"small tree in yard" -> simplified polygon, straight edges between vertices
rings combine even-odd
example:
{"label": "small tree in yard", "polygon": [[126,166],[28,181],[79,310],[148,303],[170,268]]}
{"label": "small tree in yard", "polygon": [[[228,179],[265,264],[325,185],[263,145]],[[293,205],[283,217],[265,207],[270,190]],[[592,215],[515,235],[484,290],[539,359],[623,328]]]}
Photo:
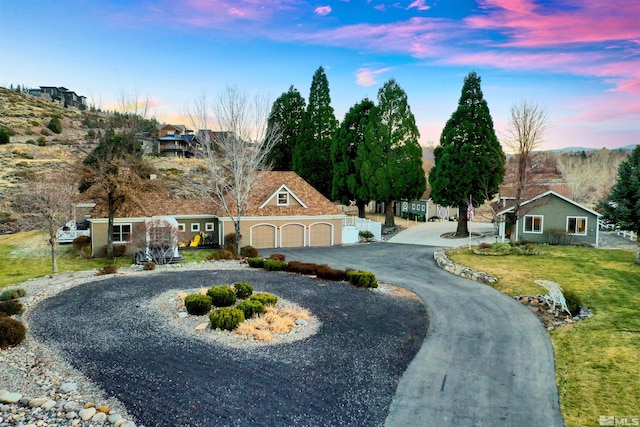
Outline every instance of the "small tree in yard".
{"label": "small tree in yard", "polygon": [[456,235],[460,237],[468,237],[468,213],[474,204],[491,198],[497,192],[505,173],[504,166],[506,157],[494,131],[493,121],[480,87],[480,77],[473,71],[465,77],[461,96],[456,110],[446,124],[441,135],[440,144],[434,150],[434,166],[429,173],[429,182],[431,186],[431,196],[434,202],[444,206],[457,206],[459,211]]}
{"label": "small tree in yard", "polygon": [[[640,145],[635,147],[627,159],[621,163],[618,169],[617,180],[607,198],[600,203],[600,209],[604,212],[604,219],[617,223],[621,229],[633,231],[637,234],[640,234]],[[640,265],[640,240],[638,240],[638,247],[636,255],[636,263]]]}
{"label": "small tree in yard", "polygon": [[69,220],[74,200],[74,196],[77,192],[75,183],[70,173],[58,172],[48,172],[36,175],[30,187],[29,196],[22,199],[23,207],[27,209],[33,214],[35,214],[36,222],[47,229],[49,237],[48,241],[51,253],[52,271],[58,273],[58,266],[56,254],[56,250],[58,245],[58,229],[62,226]]}
{"label": "small tree in yard", "polygon": [[164,218],[153,218],[145,222],[145,231],[135,236],[136,247],[140,249],[146,255],[147,259],[158,265],[168,264],[174,260],[179,241],[179,235],[180,233],[178,225]]}
{"label": "small tree in yard", "polygon": [[194,128],[199,129],[197,139],[203,150],[208,172],[208,179],[203,189],[211,199],[234,223],[237,254],[241,248],[240,240],[241,236],[240,231],[241,219],[251,192],[259,182],[259,172],[270,169],[267,160],[268,154],[279,139],[280,132],[278,126],[267,126],[267,119],[269,112],[269,103],[265,98],[255,97],[252,101],[246,93],[234,87],[226,87],[212,107],[213,126],[218,131],[212,132],[208,126],[209,108],[206,98],[202,97],[195,105],[190,115]]}

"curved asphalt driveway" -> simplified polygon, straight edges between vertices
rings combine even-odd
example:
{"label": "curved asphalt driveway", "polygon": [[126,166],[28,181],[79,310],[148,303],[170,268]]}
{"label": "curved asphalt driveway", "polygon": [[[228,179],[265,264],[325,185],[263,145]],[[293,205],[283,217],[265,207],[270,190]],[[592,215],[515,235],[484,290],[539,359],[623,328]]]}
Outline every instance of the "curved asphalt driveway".
{"label": "curved asphalt driveway", "polygon": [[277,251],[287,255],[287,260],[298,260],[329,264],[335,268],[358,268],[373,271],[381,281],[402,286],[416,293],[423,299],[430,313],[428,337],[416,356],[402,376],[386,420],[386,426],[563,426],[555,377],[553,350],[547,333],[536,318],[525,308],[512,299],[488,286],[454,276],[438,268],[433,258],[434,247],[388,243],[324,248],[281,249]]}

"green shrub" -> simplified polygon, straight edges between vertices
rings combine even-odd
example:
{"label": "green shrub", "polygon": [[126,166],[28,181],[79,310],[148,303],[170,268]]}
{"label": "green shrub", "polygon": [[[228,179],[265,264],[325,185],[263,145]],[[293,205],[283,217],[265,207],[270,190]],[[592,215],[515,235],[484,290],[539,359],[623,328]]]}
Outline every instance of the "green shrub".
{"label": "green shrub", "polygon": [[236,308],[226,307],[217,309],[210,313],[209,317],[212,329],[233,330],[241,323],[245,320],[243,311]]}
{"label": "green shrub", "polygon": [[264,261],[264,269],[268,271],[284,271],[287,266],[287,262],[271,259],[267,259],[265,260]]}
{"label": "green shrub", "polygon": [[264,313],[265,308],[263,303],[258,300],[249,300],[247,301],[243,301],[236,305],[235,309],[241,310],[244,314],[244,319],[249,319],[255,315]]}
{"label": "green shrub", "polygon": [[253,286],[245,282],[237,282],[233,284],[233,285],[237,298],[241,299],[245,299],[252,295],[253,291]]}
{"label": "green shrub", "polygon": [[242,257],[249,258],[249,257],[253,258],[258,257],[259,253],[257,249],[249,245],[247,246],[242,247],[240,253]]}
{"label": "green shrub", "polygon": [[253,268],[264,268],[264,259],[259,257],[255,257],[257,258],[247,258],[247,262],[250,267]]}
{"label": "green shrub", "polygon": [[335,281],[347,281],[348,279],[347,272],[343,270],[334,269],[326,265],[322,265],[317,269],[316,274],[319,279]]}
{"label": "green shrub", "polygon": [[53,117],[52,117],[47,125],[47,128],[53,132],[59,135],[62,131],[62,125],[59,117],[55,116]]}
{"label": "green shrub", "polygon": [[184,301],[187,312],[191,315],[195,315],[199,316],[207,314],[211,310],[212,304],[212,298],[207,295],[195,294],[191,294],[186,296]]}
{"label": "green shrub", "polygon": [[367,230],[361,230],[363,231],[359,231],[359,236],[364,239],[367,240],[369,240],[373,238],[374,236],[372,232]]}
{"label": "green shrub", "polygon": [[156,269],[156,264],[153,262],[145,262],[143,265],[143,270],[146,271],[152,271]]}
{"label": "green shrub", "polygon": [[26,333],[26,327],[19,321],[10,317],[0,317],[0,349],[4,349],[18,345],[25,339]]}
{"label": "green shrub", "polygon": [[263,305],[268,306],[272,306],[276,304],[278,300],[278,297],[272,294],[266,293],[256,293],[256,294],[251,295],[250,300],[255,300],[260,301]]}
{"label": "green shrub", "polygon": [[220,250],[212,253],[207,256],[207,260],[233,260],[235,255],[231,252],[227,250]]}
{"label": "green shrub", "polygon": [[228,285],[218,285],[212,287],[208,289],[207,294],[211,299],[214,306],[219,307],[227,307],[231,306],[235,303],[237,298],[236,294],[232,288]]}
{"label": "green shrub", "polygon": [[377,288],[378,284],[377,280],[375,276],[372,272],[357,270],[348,270],[347,273],[348,281],[353,285],[357,287],[368,288]]}
{"label": "green shrub", "polygon": [[23,306],[21,302],[16,299],[11,299],[11,300],[0,302],[0,312],[4,312],[9,316],[20,314],[23,312]]}
{"label": "green shrub", "polygon": [[117,273],[118,269],[117,265],[113,264],[107,264],[98,270],[98,275],[104,275],[113,274]]}
{"label": "green shrub", "polygon": [[281,261],[285,261],[286,260],[286,256],[284,254],[278,253],[273,253],[275,254],[271,254],[269,258]]}
{"label": "green shrub", "polygon": [[564,290],[563,293],[567,307],[571,313],[572,316],[577,316],[580,312],[580,308],[582,304],[580,299],[578,295],[572,290]]}
{"label": "green shrub", "polygon": [[27,294],[25,290],[21,288],[17,288],[15,289],[9,289],[4,291],[0,296],[0,301],[6,301],[20,298],[26,296]]}
{"label": "green shrub", "polygon": [[9,133],[7,129],[3,127],[0,127],[0,145],[9,144],[10,142],[10,137]]}

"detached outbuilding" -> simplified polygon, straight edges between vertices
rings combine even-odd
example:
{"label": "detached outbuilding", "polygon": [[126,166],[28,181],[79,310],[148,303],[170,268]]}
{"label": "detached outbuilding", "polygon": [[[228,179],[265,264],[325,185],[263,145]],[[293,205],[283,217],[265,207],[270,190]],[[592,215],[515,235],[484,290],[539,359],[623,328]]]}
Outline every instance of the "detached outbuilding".
{"label": "detached outbuilding", "polygon": [[512,200],[509,206],[505,206],[497,212],[499,223],[498,231],[499,237],[513,241],[527,241],[537,243],[564,244],[585,244],[598,245],[599,234],[598,219],[602,215],[552,190],[550,190],[523,202],[520,207],[519,218],[514,218],[513,214],[514,208]]}

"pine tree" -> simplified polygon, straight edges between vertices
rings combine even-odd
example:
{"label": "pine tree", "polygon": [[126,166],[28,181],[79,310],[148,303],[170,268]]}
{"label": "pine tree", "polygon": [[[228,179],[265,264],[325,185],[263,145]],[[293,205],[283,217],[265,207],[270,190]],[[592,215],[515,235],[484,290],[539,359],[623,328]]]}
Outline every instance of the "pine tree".
{"label": "pine tree", "polygon": [[289,90],[276,99],[272,107],[268,120],[269,134],[273,131],[276,127],[281,138],[272,149],[267,158],[268,163],[272,164],[272,169],[278,171],[288,171],[293,170],[293,159],[292,161],[294,147],[299,143],[301,136],[301,128],[305,113],[306,102],[299,92],[294,86],[290,86]]}
{"label": "pine tree", "polygon": [[358,156],[361,162],[361,181],[366,187],[370,198],[385,203],[385,226],[395,226],[393,200],[415,199],[421,196],[426,188],[426,180],[422,164],[422,150],[418,142],[419,132],[409,105],[407,95],[394,79],[390,79],[378,92],[378,104],[374,111],[365,135],[365,144],[360,145]]}
{"label": "pine tree", "polygon": [[446,124],[440,139],[440,145],[434,149],[434,165],[429,176],[432,201],[442,205],[459,207],[457,236],[468,236],[467,211],[470,202],[477,205],[490,198],[497,192],[504,176],[505,155],[495,134],[492,117],[480,87],[481,79],[474,71],[465,77],[461,96],[456,110]]}
{"label": "pine tree", "polygon": [[323,67],[319,67],[315,73],[312,80],[306,114],[302,126],[301,141],[294,147],[293,156],[293,168],[298,174],[316,189],[327,197],[331,197],[332,178],[333,174],[331,165],[330,152],[332,139],[337,128],[337,123],[331,103],[329,84]]}
{"label": "pine tree", "polygon": [[373,102],[365,98],[360,103],[356,104],[347,112],[343,121],[340,125],[331,147],[331,159],[333,167],[332,198],[346,204],[355,199],[359,217],[365,218],[365,206],[370,200],[366,186],[362,183],[360,172],[361,159],[357,158],[359,146],[365,142],[365,133],[375,106]]}
{"label": "pine tree", "polygon": [[[619,225],[621,229],[633,231],[637,234],[640,234],[640,144],[633,149],[633,150],[627,159],[620,164],[618,168],[617,180],[611,189],[609,196],[599,205],[600,210],[604,212],[604,218]],[[640,265],[640,240],[638,240],[638,247],[636,255],[636,263]]]}

